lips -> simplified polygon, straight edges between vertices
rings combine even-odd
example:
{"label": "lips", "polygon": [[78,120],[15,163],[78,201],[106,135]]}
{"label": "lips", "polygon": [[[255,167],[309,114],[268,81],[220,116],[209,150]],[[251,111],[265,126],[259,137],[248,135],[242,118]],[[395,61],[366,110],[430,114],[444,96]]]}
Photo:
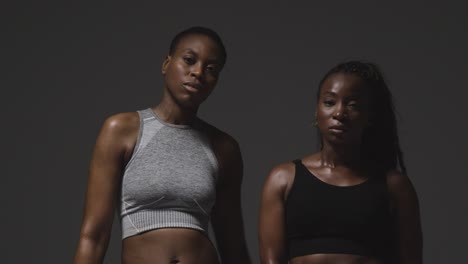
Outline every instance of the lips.
{"label": "lips", "polygon": [[186,82],[182,84],[187,91],[192,92],[196,92],[202,89],[202,85],[198,83],[190,82]]}
{"label": "lips", "polygon": [[333,132],[338,133],[343,133],[347,131],[346,127],[342,125],[335,125],[333,126],[329,126],[328,129]]}

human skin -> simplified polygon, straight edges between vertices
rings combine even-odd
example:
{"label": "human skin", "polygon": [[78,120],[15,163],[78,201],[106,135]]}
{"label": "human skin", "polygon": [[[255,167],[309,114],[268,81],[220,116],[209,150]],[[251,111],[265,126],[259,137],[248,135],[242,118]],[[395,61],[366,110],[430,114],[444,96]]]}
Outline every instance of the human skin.
{"label": "human skin", "polygon": [[[120,200],[119,193],[124,167],[130,159],[135,146],[139,130],[139,118],[136,112],[118,114],[110,117],[105,121],[98,137],[91,161],[83,220],[78,247],[75,257],[75,263],[102,263],[107,248],[116,207]],[[224,63],[218,44],[209,37],[201,34],[191,34],[184,37],[178,44],[173,54],[169,54],[163,62],[161,71],[165,78],[162,101],[152,109],[164,122],[174,124],[190,124],[196,116],[200,104],[208,97],[215,87]],[[250,263],[245,242],[240,200],[240,190],[242,179],[242,158],[238,144],[232,137],[210,125],[206,124],[209,128],[207,133],[218,161],[219,169],[216,200],[210,217],[218,246],[219,257],[223,263]],[[206,235],[196,230],[185,228],[164,228],[150,231],[124,239],[122,245],[122,263],[130,264],[135,263],[165,263],[203,263],[212,264],[219,263],[216,250]]]}
{"label": "human skin", "polygon": [[[317,125],[322,136],[323,147],[320,152],[306,156],[301,159],[306,168],[320,180],[328,184],[339,186],[351,186],[365,182],[370,176],[371,167],[360,155],[361,136],[369,121],[371,114],[369,110],[370,100],[368,91],[359,77],[345,73],[336,73],[329,76],[322,85],[316,111]],[[288,263],[285,244],[286,239],[284,215],[285,215],[285,204],[295,176],[295,166],[291,162],[278,165],[271,170],[264,185],[261,203],[259,225],[259,236],[261,263],[275,264]],[[391,211],[395,212],[395,225],[398,235],[397,245],[398,249],[397,264],[422,263],[422,236],[417,195],[408,177],[396,171],[389,171],[386,176],[388,191],[390,199]],[[293,258],[289,262],[293,264],[324,264],[329,263],[358,264],[383,264],[382,260],[372,257],[345,254],[312,254]]]}

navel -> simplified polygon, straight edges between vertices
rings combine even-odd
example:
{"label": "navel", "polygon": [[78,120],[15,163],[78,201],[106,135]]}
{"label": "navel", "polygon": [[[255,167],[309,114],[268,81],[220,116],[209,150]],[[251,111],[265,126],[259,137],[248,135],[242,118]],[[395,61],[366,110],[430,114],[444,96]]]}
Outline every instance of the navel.
{"label": "navel", "polygon": [[172,257],[169,263],[170,264],[176,264],[180,263],[180,260],[176,257]]}

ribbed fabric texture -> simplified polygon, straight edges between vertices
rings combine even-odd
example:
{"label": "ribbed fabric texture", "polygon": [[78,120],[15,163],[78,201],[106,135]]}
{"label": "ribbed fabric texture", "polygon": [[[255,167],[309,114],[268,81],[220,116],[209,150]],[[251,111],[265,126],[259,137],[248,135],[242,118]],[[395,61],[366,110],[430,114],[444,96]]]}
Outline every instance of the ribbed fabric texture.
{"label": "ribbed fabric texture", "polygon": [[170,210],[160,210],[158,211],[147,211],[137,212],[123,218],[122,221],[123,230],[127,230],[123,238],[133,235],[155,229],[164,228],[190,228],[206,232],[208,223],[204,217],[196,217],[189,213]]}
{"label": "ribbed fabric texture", "polygon": [[122,182],[121,197],[121,211],[122,237],[124,238],[154,229],[163,228],[189,228],[207,232],[210,213],[216,197],[216,182],[218,170],[217,162],[206,133],[206,129],[203,122],[197,119],[190,125],[178,125],[168,124],[159,119],[150,108],[138,112],[140,117],[140,131],[132,157],[126,166]]}

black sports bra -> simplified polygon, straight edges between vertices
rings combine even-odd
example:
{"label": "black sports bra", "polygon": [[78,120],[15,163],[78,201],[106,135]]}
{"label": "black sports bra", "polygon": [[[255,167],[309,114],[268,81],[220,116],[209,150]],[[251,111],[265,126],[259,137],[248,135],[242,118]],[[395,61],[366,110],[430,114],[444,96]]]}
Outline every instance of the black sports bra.
{"label": "black sports bra", "polygon": [[295,160],[295,178],[286,202],[286,227],[289,259],[299,256],[322,253],[351,254],[355,255],[372,256],[387,261],[393,252],[392,223],[385,177],[372,177],[358,185],[342,187],[329,184],[322,181],[315,176],[304,166],[300,160]]}

